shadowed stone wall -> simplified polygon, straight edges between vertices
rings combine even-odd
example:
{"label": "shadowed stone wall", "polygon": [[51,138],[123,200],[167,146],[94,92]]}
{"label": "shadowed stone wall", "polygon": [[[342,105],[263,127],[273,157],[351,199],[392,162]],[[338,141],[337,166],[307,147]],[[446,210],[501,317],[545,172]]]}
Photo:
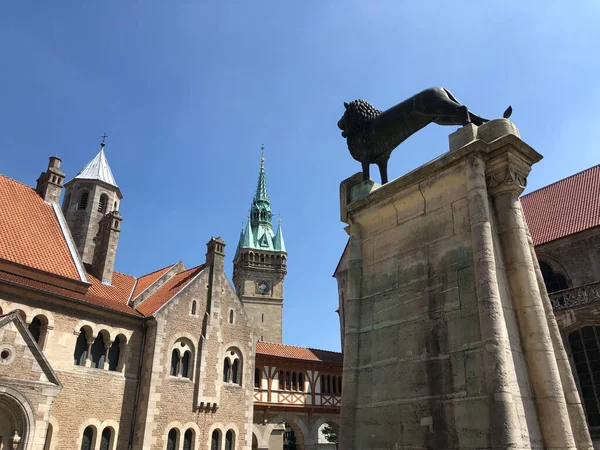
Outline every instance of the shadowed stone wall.
{"label": "shadowed stone wall", "polygon": [[542,157],[520,139],[518,131],[510,121],[501,118],[477,128],[470,124],[450,136],[451,152],[382,187],[354,176],[341,184],[341,215],[350,236],[347,269],[340,310],[344,327],[344,365],[340,444],[341,449],[436,448],[452,449],[515,448],[592,448],[579,399],[551,307],[538,277],[539,271],[518,198],[525,185],[529,170]]}

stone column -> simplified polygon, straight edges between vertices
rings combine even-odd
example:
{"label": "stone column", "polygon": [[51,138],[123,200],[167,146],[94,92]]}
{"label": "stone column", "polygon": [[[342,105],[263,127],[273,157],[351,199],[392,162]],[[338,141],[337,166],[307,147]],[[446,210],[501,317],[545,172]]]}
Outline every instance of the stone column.
{"label": "stone column", "polygon": [[87,339],[87,350],[86,359],[84,365],[86,367],[91,367],[92,363],[92,360],[91,349],[94,342],[95,338],[90,338],[92,339]]}
{"label": "stone column", "polygon": [[548,324],[563,389],[570,421],[573,429],[573,433],[577,448],[582,449],[589,450],[593,449],[593,444],[590,436],[584,411],[573,375],[566,351],[564,347],[560,332],[545,285],[540,267],[535,252],[533,242],[526,223],[524,222],[531,258],[533,262],[535,270],[537,282]]}
{"label": "stone column", "polygon": [[492,447],[496,449],[522,448],[521,429],[510,386],[516,384],[516,375],[512,364],[510,345],[497,279],[489,206],[485,176],[485,164],[480,154],[476,154],[467,160],[467,185],[469,214],[471,228],[475,277],[477,281],[476,289],[478,304],[481,337],[484,351],[485,378],[489,395]]}
{"label": "stone column", "polygon": [[488,188],[494,203],[498,226],[498,232],[503,250],[513,306],[516,312],[530,380],[533,388],[545,448],[575,449],[575,443],[552,341],[533,263],[519,199],[532,165],[540,159],[539,155],[530,148],[520,144],[520,140],[502,142],[496,149],[490,145],[487,173]]}
{"label": "stone column", "polygon": [[360,233],[359,224],[353,224],[350,220],[350,224],[346,230],[350,236],[348,280],[346,305],[347,305],[343,348],[344,358],[342,385],[342,401],[345,405],[340,414],[341,429],[339,437],[339,449],[350,449],[354,448],[355,413],[357,404],[357,396],[359,349],[360,317],[360,303],[362,279],[362,263]]}

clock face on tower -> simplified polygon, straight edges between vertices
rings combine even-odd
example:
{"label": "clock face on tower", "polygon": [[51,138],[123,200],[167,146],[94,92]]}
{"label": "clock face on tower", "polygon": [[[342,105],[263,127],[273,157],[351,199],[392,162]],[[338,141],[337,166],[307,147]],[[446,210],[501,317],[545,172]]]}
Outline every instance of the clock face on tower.
{"label": "clock face on tower", "polygon": [[256,282],[256,286],[258,293],[263,294],[267,294],[270,290],[270,282],[266,280],[259,280]]}

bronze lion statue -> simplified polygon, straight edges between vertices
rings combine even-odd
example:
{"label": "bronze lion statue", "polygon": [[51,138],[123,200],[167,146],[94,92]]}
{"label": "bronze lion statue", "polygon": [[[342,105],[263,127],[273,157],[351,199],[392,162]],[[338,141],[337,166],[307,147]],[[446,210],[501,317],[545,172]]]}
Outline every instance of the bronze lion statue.
{"label": "bronze lion statue", "polygon": [[[387,162],[393,150],[409,137],[432,122],[442,125],[458,125],[463,126],[471,122],[478,126],[488,121],[468,110],[467,106],[463,105],[445,88],[436,87],[427,89],[392,107],[385,111],[381,112],[364,100],[356,100],[349,103],[344,102],[345,111],[337,125],[342,131],[342,137],[346,138],[349,151],[353,158],[362,163],[363,180],[369,180],[369,164],[377,164],[380,171],[382,184],[388,183]],[[512,112],[510,105],[505,112],[503,117],[508,118]]]}

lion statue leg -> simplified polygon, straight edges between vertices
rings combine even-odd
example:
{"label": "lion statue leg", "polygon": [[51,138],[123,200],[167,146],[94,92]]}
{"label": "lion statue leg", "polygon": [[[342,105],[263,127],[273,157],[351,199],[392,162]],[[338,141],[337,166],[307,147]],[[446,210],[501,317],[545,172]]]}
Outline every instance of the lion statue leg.
{"label": "lion statue leg", "polygon": [[385,157],[383,157],[376,161],[376,163],[379,168],[381,179],[381,184],[385,184],[388,182],[387,165],[389,158],[389,156]]}

